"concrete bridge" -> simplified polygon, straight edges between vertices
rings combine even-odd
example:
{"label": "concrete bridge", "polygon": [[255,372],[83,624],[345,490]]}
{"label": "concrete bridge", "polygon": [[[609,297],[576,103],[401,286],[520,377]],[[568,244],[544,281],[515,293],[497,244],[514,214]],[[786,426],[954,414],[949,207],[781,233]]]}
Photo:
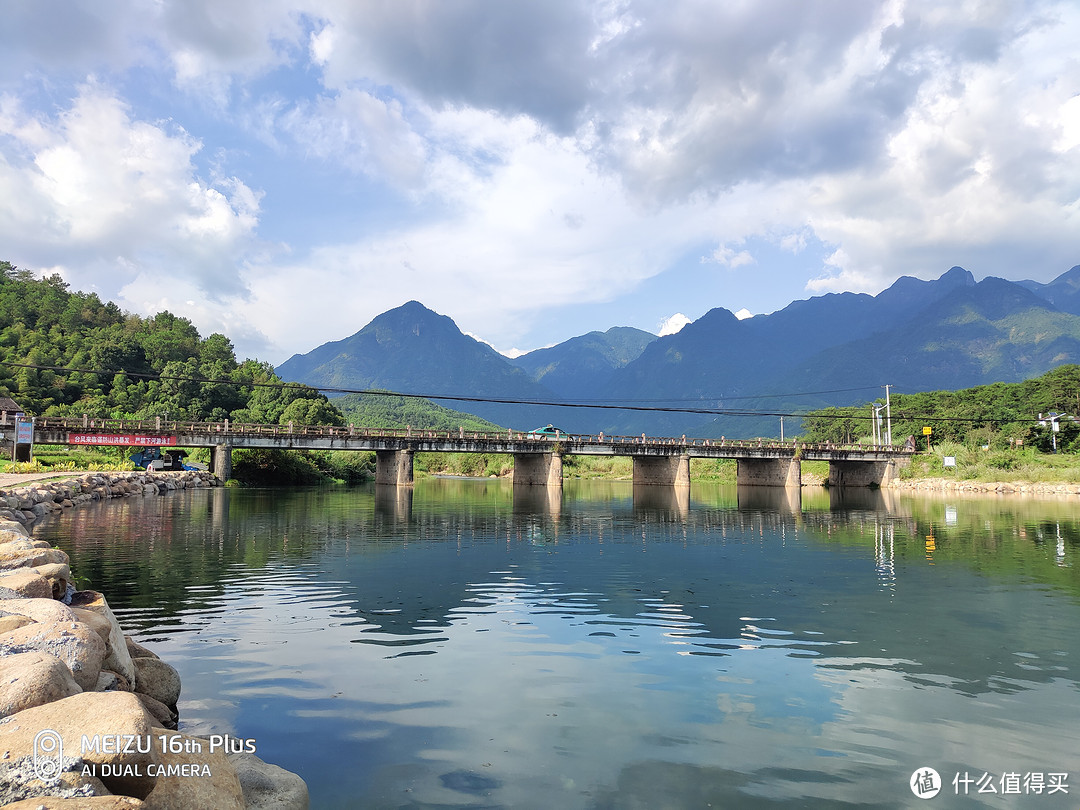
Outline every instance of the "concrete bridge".
{"label": "concrete bridge", "polygon": [[[513,482],[516,487],[562,487],[562,457],[569,455],[630,457],[633,461],[633,483],[637,486],[689,487],[691,458],[736,459],[738,485],[797,487],[801,485],[801,460],[821,460],[829,462],[828,485],[838,487],[882,486],[895,476],[899,466],[908,464],[911,452],[888,446],[809,444],[763,440],[721,440],[635,436],[576,435],[563,433],[444,431],[289,425],[264,425],[194,422],[37,417],[33,426],[34,443],[47,445],[211,448],[211,470],[224,480],[232,476],[231,451],[236,448],[375,451],[377,484],[411,487],[413,480],[413,455],[418,452],[495,453],[512,455],[514,462]],[[0,438],[14,440],[14,424],[0,423]]]}

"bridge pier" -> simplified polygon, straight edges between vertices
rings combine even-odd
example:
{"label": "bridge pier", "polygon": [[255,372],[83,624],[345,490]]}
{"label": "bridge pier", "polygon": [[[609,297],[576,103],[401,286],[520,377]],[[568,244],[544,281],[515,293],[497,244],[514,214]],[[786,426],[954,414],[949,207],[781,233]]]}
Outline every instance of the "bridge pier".
{"label": "bridge pier", "polygon": [[860,461],[829,460],[828,487],[880,487],[885,485],[897,475],[898,465],[896,460],[870,461]]}
{"label": "bridge pier", "polygon": [[663,486],[690,487],[690,473],[689,456],[685,454],[671,456],[633,456],[633,486]]}
{"label": "bridge pier", "polygon": [[799,458],[789,457],[783,457],[772,459],[761,459],[739,458],[737,462],[736,482],[738,486],[801,487],[801,464]]}
{"label": "bridge pier", "polygon": [[399,450],[376,450],[376,469],[375,480],[376,484],[411,487],[414,481],[413,470],[413,452],[410,448]]}
{"label": "bridge pier", "polygon": [[562,487],[563,462],[561,454],[551,453],[516,453],[512,456],[514,460],[513,481],[513,486],[533,486]]}
{"label": "bridge pier", "polygon": [[223,482],[229,480],[232,476],[232,468],[231,453],[232,447],[228,442],[216,445],[210,447],[211,457],[211,461],[210,468],[212,473]]}

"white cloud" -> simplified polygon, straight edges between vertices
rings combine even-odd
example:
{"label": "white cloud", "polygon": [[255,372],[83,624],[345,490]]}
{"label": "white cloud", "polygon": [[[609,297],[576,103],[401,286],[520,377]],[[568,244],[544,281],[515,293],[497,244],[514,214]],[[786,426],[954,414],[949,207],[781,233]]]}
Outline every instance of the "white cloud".
{"label": "white cloud", "polygon": [[808,241],[808,236],[807,229],[801,229],[800,231],[793,233],[786,234],[780,238],[779,244],[782,249],[793,254],[797,254],[806,248]]}
{"label": "white cloud", "polygon": [[8,253],[35,267],[60,267],[67,278],[81,288],[98,287],[111,293],[139,273],[152,273],[160,284],[189,277],[208,297],[242,290],[238,265],[257,228],[260,195],[232,176],[209,181],[198,176],[192,161],[202,144],[178,127],[132,119],[128,107],[105,87],[87,82],[69,107],[52,118],[29,113],[8,98],[0,108],[0,136],[7,136],[15,145],[0,168],[0,225]]}
{"label": "white cloud", "polygon": [[[940,3],[927,0],[809,0],[778,15],[771,4],[531,1],[498,7],[476,2],[359,4],[337,0],[142,3],[101,0],[50,22],[46,4],[16,4],[0,37],[9,57],[0,71],[0,231],[11,259],[36,268],[59,268],[73,283],[150,302],[149,279],[175,278],[206,322],[225,323],[226,301],[235,311],[232,328],[255,338],[264,327],[279,351],[290,353],[350,333],[383,309],[417,297],[503,345],[517,345],[562,307],[629,299],[649,279],[716,246],[706,260],[744,272],[724,274],[725,295],[767,312],[761,299],[742,297],[749,284],[770,290],[778,307],[803,294],[846,289],[877,292],[899,275],[935,276],[955,263],[983,275],[1048,278],[1080,261],[1073,236],[1080,228],[1080,111],[1079,8],[1067,1]],[[294,295],[300,278],[336,291],[332,311]],[[783,288],[763,241],[800,268],[799,287]],[[328,176],[340,196],[325,204],[307,174]],[[283,236],[265,222],[293,222],[301,210],[312,224]],[[204,145],[220,159],[220,172],[199,168]],[[816,264],[810,244],[831,254]]]}
{"label": "white cloud", "polygon": [[734,313],[736,318],[740,320],[744,320],[753,317],[753,313],[749,310],[745,308],[742,308]]}
{"label": "white cloud", "polygon": [[675,334],[680,331],[683,327],[692,322],[690,318],[680,312],[668,317],[661,325],[657,334],[662,337],[668,335]]}
{"label": "white cloud", "polygon": [[733,269],[744,266],[753,264],[755,261],[752,255],[746,250],[736,251],[728,246],[722,245],[714,250],[710,255],[702,259],[703,262],[715,263]]}
{"label": "white cloud", "polygon": [[404,119],[402,105],[394,100],[386,101],[363,91],[348,89],[334,96],[324,96],[312,103],[299,104],[283,114],[279,123],[307,153],[357,172],[368,173],[404,188],[417,188],[423,179],[427,155],[424,142]]}
{"label": "white cloud", "polygon": [[1060,137],[1054,142],[1054,148],[1058,151],[1064,153],[1080,147],[1080,93],[1072,97],[1060,105],[1057,117],[1060,123]]}

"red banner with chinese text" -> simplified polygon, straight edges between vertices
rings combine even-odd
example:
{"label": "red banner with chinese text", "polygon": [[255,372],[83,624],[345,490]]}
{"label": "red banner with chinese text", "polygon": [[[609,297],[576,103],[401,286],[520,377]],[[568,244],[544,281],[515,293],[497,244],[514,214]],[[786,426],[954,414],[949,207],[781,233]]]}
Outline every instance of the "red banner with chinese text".
{"label": "red banner with chinese text", "polygon": [[122,446],[170,446],[176,443],[176,435],[162,436],[154,436],[123,434],[75,433],[69,433],[69,445],[99,445]]}

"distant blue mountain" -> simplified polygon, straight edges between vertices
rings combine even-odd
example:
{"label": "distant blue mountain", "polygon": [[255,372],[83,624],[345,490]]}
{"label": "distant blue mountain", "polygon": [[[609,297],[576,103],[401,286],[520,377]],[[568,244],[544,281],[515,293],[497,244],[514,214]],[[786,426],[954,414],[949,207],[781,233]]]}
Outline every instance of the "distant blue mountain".
{"label": "distant blue mountain", "polygon": [[578,398],[602,394],[613,374],[637,358],[651,342],[657,339],[656,335],[630,327],[614,327],[604,332],[596,331],[571,339],[552,347],[536,350],[510,360],[512,364],[524,370],[533,380],[542,384],[560,397]]}
{"label": "distant blue mountain", "polygon": [[[1048,284],[989,278],[977,283],[970,272],[956,266],[932,282],[903,277],[877,296],[849,293],[831,294],[795,302],[775,313],[740,320],[723,308],[714,309],[673,335],[660,338],[626,327],[591,333],[510,360],[460,332],[451,320],[413,302],[379,316],[355,335],[292,358],[276,370],[284,378],[319,387],[382,388],[410,393],[461,394],[509,399],[638,403],[641,407],[791,413],[817,407],[865,402],[879,396],[886,382],[899,392],[963,388],[996,382],[1013,382],[1038,376],[1059,365],[1080,362],[1080,269],[1078,265]],[[717,436],[777,435],[780,421],[774,416],[540,407],[485,403],[444,402],[450,406],[517,429],[552,422],[572,432]]]}
{"label": "distant blue mountain", "polygon": [[552,400],[554,394],[489,346],[462,333],[450,318],[434,312],[414,300],[378,316],[358,332],[345,339],[321,345],[307,354],[295,355],[277,368],[278,374],[287,381],[309,381],[313,387],[337,389],[376,389],[429,395],[445,407],[477,414],[498,424],[528,429],[545,416],[547,411],[493,403],[471,403],[454,400],[439,400],[437,395],[523,400]]}

